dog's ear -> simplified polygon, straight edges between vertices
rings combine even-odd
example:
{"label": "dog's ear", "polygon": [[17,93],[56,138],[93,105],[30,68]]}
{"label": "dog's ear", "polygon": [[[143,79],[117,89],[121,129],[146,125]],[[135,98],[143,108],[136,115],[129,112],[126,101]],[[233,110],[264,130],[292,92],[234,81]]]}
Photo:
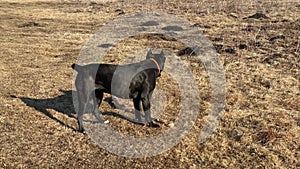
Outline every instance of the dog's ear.
{"label": "dog's ear", "polygon": [[147,54],[146,58],[149,59],[153,54],[152,53],[152,49],[150,49],[147,53]]}
{"label": "dog's ear", "polygon": [[152,49],[150,47],[149,53],[152,54],[153,54],[152,51]]}
{"label": "dog's ear", "polygon": [[163,56],[164,56],[164,53],[162,49],[160,55]]}

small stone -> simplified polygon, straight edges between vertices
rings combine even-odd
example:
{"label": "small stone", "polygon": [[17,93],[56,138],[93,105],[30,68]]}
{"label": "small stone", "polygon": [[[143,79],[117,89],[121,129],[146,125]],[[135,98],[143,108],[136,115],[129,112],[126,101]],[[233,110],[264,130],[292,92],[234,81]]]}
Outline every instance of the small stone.
{"label": "small stone", "polygon": [[118,13],[118,15],[120,15],[125,14],[125,11],[121,9],[118,9],[114,11]]}
{"label": "small stone", "polygon": [[230,13],[229,16],[234,18],[238,18],[238,15],[235,13]]}
{"label": "small stone", "polygon": [[167,125],[170,127],[174,127],[174,123],[172,122]]}

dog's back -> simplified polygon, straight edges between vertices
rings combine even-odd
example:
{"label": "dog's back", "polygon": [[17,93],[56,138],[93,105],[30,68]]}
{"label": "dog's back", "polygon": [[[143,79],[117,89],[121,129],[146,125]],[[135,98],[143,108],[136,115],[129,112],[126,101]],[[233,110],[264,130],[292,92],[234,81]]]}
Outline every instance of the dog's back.
{"label": "dog's back", "polygon": [[152,77],[151,79],[155,80],[155,76],[151,76],[151,74],[147,70],[152,67],[149,63],[144,61],[140,62],[126,65],[102,64],[90,64],[82,66],[75,64],[72,65],[72,68],[78,72],[77,78],[78,83],[90,83],[94,83],[96,89],[101,90],[106,93],[109,93],[118,97],[123,98],[132,98],[137,96],[136,90],[140,89],[146,78],[147,77]]}

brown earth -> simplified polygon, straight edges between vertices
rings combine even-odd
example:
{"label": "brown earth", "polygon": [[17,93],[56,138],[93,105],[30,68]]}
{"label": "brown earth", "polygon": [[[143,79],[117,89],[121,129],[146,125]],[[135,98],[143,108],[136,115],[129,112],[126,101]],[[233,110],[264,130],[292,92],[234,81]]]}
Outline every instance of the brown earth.
{"label": "brown earth", "polygon": [[[300,168],[300,116],[300,88],[300,40],[300,2],[295,0],[261,1],[230,0],[220,1],[167,0],[161,1],[113,0],[37,0],[11,1],[0,1],[0,82],[0,146],[0,168],[290,168]],[[199,144],[198,137],[204,121],[210,100],[210,89],[207,74],[202,64],[186,55],[181,57],[191,68],[196,77],[199,87],[201,103],[198,119],[190,132],[178,145],[162,154],[152,157],[134,159],[117,156],[101,148],[86,135],[76,132],[77,126],[76,116],[72,101],[72,89],[73,71],[69,66],[76,61],[81,48],[99,28],[114,19],[136,13],[149,11],[169,13],[187,19],[201,30],[211,41],[216,48],[225,70],[227,85],[226,106],[218,128],[209,141]],[[107,62],[118,63],[138,49],[153,48],[166,48],[175,54],[184,48],[181,43],[154,36],[141,36],[127,39],[111,50]],[[177,84],[164,71],[158,83],[158,88],[167,91],[168,105],[161,119],[169,124],[176,119],[177,106],[180,101]],[[105,115],[111,122],[111,126],[122,133],[139,137],[155,135],[167,130],[167,125],[158,130],[136,125],[117,117]],[[105,101],[101,107],[103,112],[119,112],[111,107]]]}

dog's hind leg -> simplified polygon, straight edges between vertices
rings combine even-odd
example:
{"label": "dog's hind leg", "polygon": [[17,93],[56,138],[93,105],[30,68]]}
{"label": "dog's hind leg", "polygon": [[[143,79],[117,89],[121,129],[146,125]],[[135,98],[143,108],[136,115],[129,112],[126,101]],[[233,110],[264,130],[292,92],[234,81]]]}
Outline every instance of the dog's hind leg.
{"label": "dog's hind leg", "polygon": [[78,94],[78,103],[79,109],[77,113],[78,130],[80,132],[84,133],[83,122],[83,115],[85,107],[86,101],[87,100],[86,97],[84,87],[85,89],[85,84],[83,83],[81,83],[81,79],[84,77],[80,74],[76,79],[75,82],[76,89]]}
{"label": "dog's hind leg", "polygon": [[[83,115],[84,107],[84,103],[79,103],[79,108],[77,115],[78,127],[79,125],[78,131],[84,133],[83,122]],[[81,101],[79,98],[79,102]]]}
{"label": "dog's hind leg", "polygon": [[79,109],[77,113],[78,130],[79,132],[84,133],[83,122],[82,123],[83,119],[83,114],[85,105],[84,100],[86,100],[82,97],[84,97],[82,92],[78,92],[78,94],[79,98],[78,96]]}

